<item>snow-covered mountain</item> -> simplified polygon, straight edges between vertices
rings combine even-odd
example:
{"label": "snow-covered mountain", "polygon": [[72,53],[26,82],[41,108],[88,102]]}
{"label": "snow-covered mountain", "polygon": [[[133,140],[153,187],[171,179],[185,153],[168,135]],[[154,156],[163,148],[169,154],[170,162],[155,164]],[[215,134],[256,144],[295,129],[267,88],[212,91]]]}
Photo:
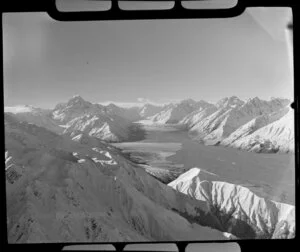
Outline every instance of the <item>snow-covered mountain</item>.
{"label": "snow-covered mountain", "polygon": [[98,104],[93,104],[84,100],[81,96],[75,96],[66,103],[58,104],[52,112],[53,119],[63,124],[64,130],[63,134],[70,134],[74,132],[80,131],[103,140],[114,142],[130,139],[130,127],[132,122],[140,119],[139,110],[138,108],[122,108],[112,104],[105,106]]}
{"label": "snow-covered mountain", "polygon": [[256,117],[233,132],[229,137],[226,138],[221,142],[225,145],[230,144],[239,139],[241,139],[246,136],[251,134],[257,130],[277,120],[278,120],[284,116],[292,109],[288,107],[284,107],[284,108],[269,114],[266,114],[266,113]]}
{"label": "snow-covered mountain", "polygon": [[119,141],[127,139],[130,137],[130,128],[131,122],[140,119],[139,110],[138,108],[121,108],[113,104],[105,106],[98,104],[94,104],[84,100],[81,96],[75,95],[68,102],[58,104],[53,110],[47,109],[48,110],[28,106],[6,107],[5,111],[9,113],[13,113],[15,117],[23,121],[34,124],[38,126],[44,127],[58,134],[70,134],[79,131],[99,138],[108,141]]}
{"label": "snow-covered mountain", "polygon": [[[89,141],[81,142],[77,138],[72,140],[65,136],[58,135],[44,128],[24,122],[20,122],[9,114],[5,114],[5,121],[6,172],[7,176],[6,187],[8,238],[9,243],[46,242],[71,242],[79,241],[84,242],[129,241],[202,240],[228,239],[226,235],[221,231],[190,222],[179,213],[187,211],[191,214],[196,208],[208,211],[205,204],[191,199],[185,195],[177,192],[146,173],[144,169],[135,165],[123,157],[121,153],[115,148],[106,143]],[[91,137],[85,135],[86,141]]]}
{"label": "snow-covered mountain", "polygon": [[156,114],[151,117],[150,118],[153,123],[162,124],[171,123],[177,123],[190,113],[198,109],[202,106],[206,105],[207,104],[203,105],[204,101],[200,101],[199,103],[191,99],[181,100],[183,101],[176,103],[172,103],[164,107],[163,110]]}
{"label": "snow-covered mountain", "polygon": [[[289,101],[285,99],[272,99],[268,101],[261,100],[257,98],[250,99],[246,102],[242,102],[235,97],[232,97],[227,99],[223,99],[214,106],[209,107],[202,111],[195,111],[182,120],[180,123],[185,126],[196,140],[209,144],[216,144],[229,145],[233,147],[237,147],[243,149],[257,151],[266,151],[266,148],[252,148],[249,139],[244,139],[247,135],[272,122],[281,119],[289,107]],[[278,124],[274,122],[275,124],[272,132],[262,131],[258,134],[262,139],[278,142],[271,146],[278,146],[280,150],[293,151],[293,143],[287,146],[287,142],[291,142],[293,138],[293,130],[291,127],[294,122],[293,117],[289,116],[284,119]],[[280,126],[283,132],[290,132],[288,141],[284,142],[282,137],[277,134]],[[272,151],[275,152],[278,148],[271,147]],[[238,144],[232,144],[239,138]],[[290,114],[294,113],[291,109]],[[281,144],[285,146],[279,146]]]}
{"label": "snow-covered mountain", "polygon": [[[251,151],[260,152],[294,152],[294,111],[290,107],[286,107],[280,111],[270,114],[269,117],[259,117],[255,119],[250,122],[237,132],[235,132],[235,135],[224,140],[224,142],[232,147],[238,148]],[[243,137],[235,138],[244,131]],[[266,125],[262,127],[258,127],[264,124]],[[283,114],[282,118],[279,116]]]}
{"label": "snow-covered mountain", "polygon": [[106,106],[106,113],[110,115],[116,115],[124,118],[131,122],[137,121],[138,120],[142,118],[142,117],[140,114],[140,108],[138,107],[134,107],[124,108],[114,105],[116,104],[111,103]]}
{"label": "snow-covered mountain", "polygon": [[216,107],[219,108],[234,108],[242,106],[245,103],[236,96],[230,96],[232,97],[227,97],[223,98],[216,103]]}
{"label": "snow-covered mountain", "polygon": [[162,111],[164,108],[164,106],[158,106],[151,104],[147,103],[149,104],[146,104],[140,108],[139,115],[143,118],[145,119],[146,118],[153,116],[158,113]]}
{"label": "snow-covered mountain", "polygon": [[96,115],[87,114],[87,115],[78,116],[68,122],[65,126],[64,134],[71,134],[74,132],[80,131],[88,134],[88,135],[112,142],[128,139],[129,133],[128,126],[129,128],[129,122],[118,116],[109,116],[100,114]]}
{"label": "snow-covered mountain", "polygon": [[226,137],[239,127],[256,117],[263,114],[270,113],[282,108],[286,103],[279,104],[271,101],[272,102],[263,101],[258,98],[250,99],[245,103],[238,99],[238,98],[234,96],[229,98],[225,98],[218,102],[216,106],[219,109],[214,113],[205,118],[205,120],[202,120],[191,129],[191,131],[196,131],[200,133],[202,132],[205,133],[205,139],[215,139],[219,142],[220,138]]}
{"label": "snow-covered mountain", "polygon": [[52,113],[53,119],[54,119],[62,123],[66,123],[75,118],[84,115],[88,114],[92,115],[96,115],[100,113],[104,113],[106,107],[99,104],[93,104],[89,102],[84,100],[81,96],[77,95],[71,98],[68,102],[59,104],[53,109]]}
{"label": "snow-covered mountain", "polygon": [[215,105],[205,102],[201,102],[203,103],[200,107],[200,108],[192,112],[183,118],[179,123],[179,124],[184,125],[187,129],[191,129],[196,123],[200,122],[205,118],[213,113],[217,111],[217,107]]}
{"label": "snow-covered mountain", "polygon": [[295,207],[291,205],[276,202],[261,198],[256,195],[247,188],[222,181],[219,181],[219,177],[202,169],[197,168],[193,168],[180,176],[169,184],[169,186],[180,192],[185,194],[194,199],[207,203],[212,212],[217,218],[225,230],[240,238],[248,239],[251,238],[272,238],[276,239],[281,238],[291,238],[295,237]]}
{"label": "snow-covered mountain", "polygon": [[293,129],[294,119],[292,110],[285,116],[290,103],[288,99],[274,98],[268,101],[262,100],[257,97],[249,99],[245,102],[234,96],[223,98],[215,104],[212,104],[202,100],[198,101],[188,99],[162,106],[157,106],[150,104],[146,104],[142,107],[121,108],[114,104],[110,104],[106,106],[85,101],[82,97],[75,95],[67,102],[58,104],[53,110],[48,110],[27,106],[5,107],[5,111],[12,114],[19,119],[48,129],[59,134],[74,134],[79,131],[103,140],[115,142],[127,140],[131,138],[131,128],[133,122],[146,119],[149,124],[175,124],[189,131],[191,136],[196,140],[206,144],[215,145],[219,144],[256,152],[294,152],[294,136]]}

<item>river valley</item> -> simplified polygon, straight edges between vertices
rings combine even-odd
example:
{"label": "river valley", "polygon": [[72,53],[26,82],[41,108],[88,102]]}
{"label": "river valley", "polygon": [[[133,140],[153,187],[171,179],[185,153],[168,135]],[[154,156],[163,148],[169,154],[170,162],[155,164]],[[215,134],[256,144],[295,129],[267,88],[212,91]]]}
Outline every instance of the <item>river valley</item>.
{"label": "river valley", "polygon": [[150,125],[143,121],[139,124],[145,131],[145,139],[139,141],[116,143],[115,146],[119,148],[135,162],[142,166],[151,174],[164,183],[168,183],[177,178],[178,176],[191,168],[196,167],[206,170],[217,175],[219,181],[224,181],[245,186],[258,195],[264,197],[281,202],[295,205],[295,158],[294,154],[266,154],[249,152],[221,146],[207,146],[192,140],[186,131],[179,129],[172,125]]}

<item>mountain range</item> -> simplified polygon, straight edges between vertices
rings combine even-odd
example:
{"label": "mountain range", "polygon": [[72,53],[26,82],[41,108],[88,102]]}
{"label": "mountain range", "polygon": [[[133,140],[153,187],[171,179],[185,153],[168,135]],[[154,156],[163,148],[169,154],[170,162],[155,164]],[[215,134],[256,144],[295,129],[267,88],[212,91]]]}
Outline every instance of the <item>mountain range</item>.
{"label": "mountain range", "polygon": [[291,101],[281,98],[273,98],[267,102],[257,97],[243,101],[235,96],[224,98],[214,104],[202,100],[198,101],[188,99],[160,106],[149,104],[139,107],[123,108],[112,103],[108,105],[93,104],[76,95],[66,102],[56,105],[54,109],[44,109],[27,106],[5,107],[5,112],[10,113],[18,119],[44,127],[58,134],[66,134],[74,136],[82,132],[109,142],[116,142],[130,140],[132,123],[147,120],[148,124],[172,124],[187,130],[192,138],[201,143],[212,145],[222,145],[249,151],[272,153],[281,152],[294,152],[294,110],[290,107]]}

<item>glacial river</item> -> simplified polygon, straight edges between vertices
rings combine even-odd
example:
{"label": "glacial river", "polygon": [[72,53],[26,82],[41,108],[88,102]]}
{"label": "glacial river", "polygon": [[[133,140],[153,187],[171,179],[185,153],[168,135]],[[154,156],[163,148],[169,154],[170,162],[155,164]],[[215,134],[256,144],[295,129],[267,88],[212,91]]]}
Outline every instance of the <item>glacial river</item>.
{"label": "glacial river", "polygon": [[194,167],[198,167],[218,175],[219,180],[242,185],[254,191],[257,195],[269,198],[278,201],[295,205],[295,156],[292,154],[261,154],[248,152],[220,146],[207,146],[196,142],[189,137],[188,132],[180,130],[171,125],[158,126],[148,125],[142,125],[146,132],[145,139],[140,141],[132,142],[126,142],[115,144],[115,146],[121,149],[135,161],[145,167],[145,169],[159,178],[167,175],[169,178],[168,182],[187,170]]}

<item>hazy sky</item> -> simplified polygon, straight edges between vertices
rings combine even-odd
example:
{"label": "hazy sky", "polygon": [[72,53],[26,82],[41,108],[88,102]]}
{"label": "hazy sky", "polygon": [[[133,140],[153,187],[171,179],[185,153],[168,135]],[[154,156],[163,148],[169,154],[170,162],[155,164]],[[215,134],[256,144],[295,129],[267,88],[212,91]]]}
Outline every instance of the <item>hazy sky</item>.
{"label": "hazy sky", "polygon": [[92,102],[118,101],[123,102],[151,101],[161,103],[187,98],[202,99],[214,102],[226,96],[236,95],[242,99],[258,96],[265,99],[278,96],[292,98],[293,94],[292,77],[289,66],[287,45],[284,34],[288,9],[271,8],[248,11],[238,17],[227,19],[189,20],[151,20],[80,22],[60,22],[53,20],[45,13],[7,13],[3,15],[4,67],[4,101],[6,106],[25,104],[42,107],[53,107],[56,103],[64,101],[77,94]]}

